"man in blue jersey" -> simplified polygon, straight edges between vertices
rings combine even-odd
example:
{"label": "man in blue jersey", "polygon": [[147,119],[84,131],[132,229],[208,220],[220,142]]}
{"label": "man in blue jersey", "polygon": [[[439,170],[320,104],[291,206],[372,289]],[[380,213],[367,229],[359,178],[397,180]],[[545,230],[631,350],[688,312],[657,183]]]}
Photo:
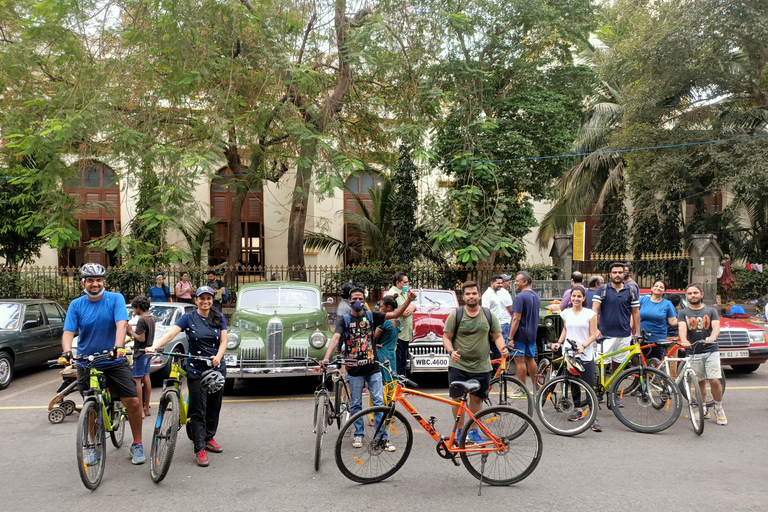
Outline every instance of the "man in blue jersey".
{"label": "man in blue jersey", "polygon": [[515,362],[518,379],[525,384],[527,374],[531,380],[531,389],[535,389],[533,380],[537,369],[535,357],[540,305],[540,297],[531,289],[532,278],[528,272],[523,271],[517,274],[514,282],[517,293],[512,303],[512,318],[509,337],[514,341],[514,349],[524,352],[523,356],[515,355]]}
{"label": "man in blue jersey", "polygon": [[[75,333],[79,334],[78,347],[78,355],[85,356],[108,351],[114,353],[115,360],[101,363],[97,366],[104,374],[113,398],[119,398],[126,407],[134,441],[130,449],[133,464],[143,464],[146,459],[143,452],[142,437],[142,413],[131,368],[126,359],[124,347],[128,317],[124,297],[120,294],[105,291],[105,269],[101,264],[88,263],[81,268],[81,282],[86,294],[72,301],[67,312],[62,337],[63,354],[59,359],[60,363],[72,361],[72,346]],[[81,393],[89,389],[89,371],[83,367],[78,367],[78,387]],[[94,448],[84,461],[88,465],[94,465],[98,463],[101,453]]]}

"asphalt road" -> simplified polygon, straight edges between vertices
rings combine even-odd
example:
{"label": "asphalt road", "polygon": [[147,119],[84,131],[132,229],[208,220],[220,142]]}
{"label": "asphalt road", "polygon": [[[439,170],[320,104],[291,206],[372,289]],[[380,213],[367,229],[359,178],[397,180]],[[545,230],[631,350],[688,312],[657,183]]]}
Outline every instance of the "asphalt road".
{"label": "asphalt road", "polygon": [[[765,510],[768,497],[768,370],[765,366],[752,375],[740,375],[727,371],[728,385],[724,403],[730,425],[723,427],[708,419],[703,436],[697,438],[683,412],[678,422],[662,434],[646,435],[627,430],[607,409],[598,413],[605,432],[586,432],[574,438],[557,437],[542,427],[544,448],[541,462],[532,476],[512,487],[485,487],[478,498],[478,481],[464,469],[437,457],[432,439],[414,422],[415,443],[409,459],[398,473],[382,483],[364,486],[348,481],[336,467],[333,456],[334,430],[325,438],[322,470],[315,472],[312,465],[313,446],[311,393],[316,383],[311,379],[250,381],[239,387],[224,403],[217,441],[226,449],[223,454],[210,454],[211,466],[202,469],[195,465],[192,446],[181,431],[171,471],[159,486],[150,480],[148,464],[133,467],[127,454],[131,436],[127,429],[125,446],[117,451],[109,444],[105,477],[97,491],[88,491],[80,481],[75,460],[76,413],[57,426],[47,421],[47,405],[61,382],[57,370],[39,369],[20,373],[8,389],[0,392],[0,511],[91,509],[120,510],[335,510],[458,510],[481,507],[501,507],[517,510],[722,510]],[[425,417],[437,416],[437,430],[447,434],[452,424],[446,406],[420,398],[411,401]],[[416,378],[429,392],[446,393],[444,373]],[[154,416],[143,422],[144,443],[149,444]],[[157,400],[161,388],[153,388],[153,401]]]}

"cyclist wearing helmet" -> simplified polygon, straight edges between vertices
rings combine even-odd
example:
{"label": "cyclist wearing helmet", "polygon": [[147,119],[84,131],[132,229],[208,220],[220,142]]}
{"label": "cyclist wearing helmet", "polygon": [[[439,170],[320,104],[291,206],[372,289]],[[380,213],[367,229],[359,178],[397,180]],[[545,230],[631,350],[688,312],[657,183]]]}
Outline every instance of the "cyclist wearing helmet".
{"label": "cyclist wearing helmet", "polygon": [[[143,464],[146,459],[143,452],[142,437],[142,412],[130,366],[126,360],[124,345],[126,337],[127,311],[124,298],[121,294],[105,291],[105,269],[101,264],[89,263],[81,267],[81,280],[85,295],[72,301],[67,312],[62,337],[63,355],[59,358],[59,362],[72,361],[72,346],[75,333],[79,333],[78,352],[82,357],[105,351],[112,351],[117,359],[101,363],[97,366],[104,374],[113,397],[119,397],[126,408],[133,436],[133,443],[130,448],[133,464]],[[78,367],[78,387],[82,393],[89,389],[89,373],[86,369]],[[99,461],[100,452],[94,449],[86,459],[86,464],[94,465]]]}
{"label": "cyclist wearing helmet", "polygon": [[217,430],[222,401],[226,367],[221,361],[226,348],[227,326],[223,315],[213,307],[215,290],[207,286],[201,286],[196,292],[197,309],[184,314],[166,334],[145,350],[150,353],[170,342],[182,329],[187,334],[190,355],[208,356],[212,361],[212,367],[201,360],[187,360],[190,420],[196,461],[199,466],[209,466],[207,452],[220,453],[224,450],[214,439]]}

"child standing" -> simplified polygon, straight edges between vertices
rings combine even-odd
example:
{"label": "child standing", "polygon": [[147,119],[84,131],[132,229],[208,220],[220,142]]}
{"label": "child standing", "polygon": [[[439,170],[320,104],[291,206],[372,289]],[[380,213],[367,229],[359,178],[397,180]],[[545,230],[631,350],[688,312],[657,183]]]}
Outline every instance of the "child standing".
{"label": "child standing", "polygon": [[[134,338],[134,352],[144,349],[152,344],[154,340],[155,328],[154,316],[149,315],[150,302],[147,296],[139,295],[131,303],[134,311],[139,317],[135,331],[129,323],[125,331]],[[137,389],[139,399],[143,412],[142,417],[151,415],[149,403],[151,394],[150,369],[151,355],[144,353],[134,358],[132,373]]]}
{"label": "child standing", "polygon": [[[388,360],[391,364],[393,373],[396,372],[396,353],[398,334],[400,330],[399,325],[399,320],[387,320],[377,328],[374,334],[374,338],[379,355],[379,359],[382,363]],[[397,310],[397,303],[394,297],[390,296],[385,296],[380,301],[380,311],[384,313],[389,313]],[[393,379],[389,372],[382,368],[381,372],[384,382],[391,382]]]}

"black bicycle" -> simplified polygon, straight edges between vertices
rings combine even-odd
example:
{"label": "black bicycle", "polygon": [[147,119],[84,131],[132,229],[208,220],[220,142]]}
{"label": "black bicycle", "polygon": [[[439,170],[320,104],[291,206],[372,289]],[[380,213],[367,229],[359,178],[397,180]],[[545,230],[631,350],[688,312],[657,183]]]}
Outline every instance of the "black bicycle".
{"label": "black bicycle", "polygon": [[[336,422],[338,430],[348,420],[350,407],[350,395],[348,386],[341,369],[349,362],[340,356],[336,356],[327,366],[321,365],[319,360],[310,357],[292,358],[298,362],[308,362],[313,363],[321,367],[322,373],[321,381],[314,394],[315,398],[313,421],[315,440],[315,450],[314,463],[315,471],[319,470],[321,456],[323,436],[329,426]],[[329,379],[331,383],[330,389],[328,385]],[[330,396],[333,391],[333,400]]]}

